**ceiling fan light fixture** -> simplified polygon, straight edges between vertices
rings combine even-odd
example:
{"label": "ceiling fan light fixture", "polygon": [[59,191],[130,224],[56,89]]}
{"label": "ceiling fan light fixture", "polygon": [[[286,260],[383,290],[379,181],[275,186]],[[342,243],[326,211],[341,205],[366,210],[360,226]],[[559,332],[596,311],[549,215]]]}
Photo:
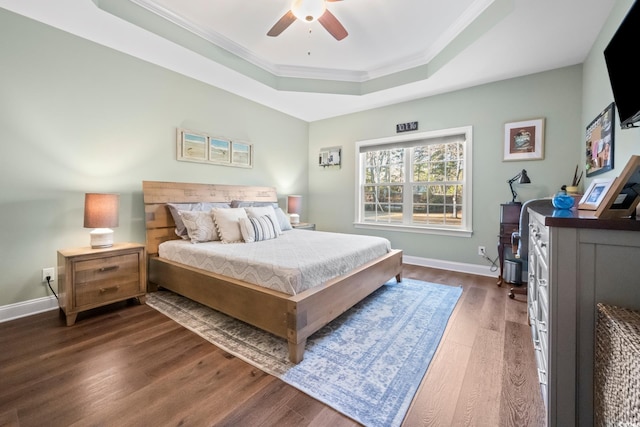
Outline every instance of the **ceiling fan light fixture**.
{"label": "ceiling fan light fixture", "polygon": [[322,16],[326,10],[326,5],[325,0],[294,0],[292,5],[291,10],[295,17],[301,20],[308,22],[312,22],[316,20]]}

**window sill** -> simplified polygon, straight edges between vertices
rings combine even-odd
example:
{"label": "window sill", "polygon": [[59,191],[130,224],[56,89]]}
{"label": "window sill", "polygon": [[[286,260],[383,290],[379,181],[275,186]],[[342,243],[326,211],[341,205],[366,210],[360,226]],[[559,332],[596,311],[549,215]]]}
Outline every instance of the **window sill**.
{"label": "window sill", "polygon": [[370,229],[391,231],[412,233],[421,234],[443,235],[447,236],[464,237],[471,237],[473,233],[472,230],[452,229],[451,228],[423,227],[411,226],[399,224],[386,224],[370,223],[354,222],[355,228],[366,229]]}

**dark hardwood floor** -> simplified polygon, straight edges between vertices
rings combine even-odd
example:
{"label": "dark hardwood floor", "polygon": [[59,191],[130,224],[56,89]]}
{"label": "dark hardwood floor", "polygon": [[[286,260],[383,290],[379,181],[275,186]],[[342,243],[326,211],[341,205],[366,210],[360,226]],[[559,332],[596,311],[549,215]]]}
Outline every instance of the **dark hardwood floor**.
{"label": "dark hardwood floor", "polygon": [[[74,326],[68,328],[56,310],[0,324],[0,426],[214,426],[352,426],[356,423],[303,393],[221,350],[147,306],[122,303],[80,314]],[[440,345],[405,418],[403,426],[544,426],[544,410],[540,396],[524,296],[508,299],[508,286],[496,287],[495,279],[428,268],[405,265],[404,277],[463,287],[464,292],[451,318]]]}

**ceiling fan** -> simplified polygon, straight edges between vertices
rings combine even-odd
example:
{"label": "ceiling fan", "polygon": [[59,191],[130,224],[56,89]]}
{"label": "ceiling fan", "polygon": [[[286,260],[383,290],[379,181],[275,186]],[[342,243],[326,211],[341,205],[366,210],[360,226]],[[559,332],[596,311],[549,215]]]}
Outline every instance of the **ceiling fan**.
{"label": "ceiling fan", "polygon": [[342,1],[340,0],[293,0],[291,9],[280,18],[267,34],[268,36],[275,37],[279,35],[297,19],[307,22],[312,22],[316,20],[336,39],[339,41],[345,38],[348,34],[346,30],[333,14],[326,8],[326,2]]}

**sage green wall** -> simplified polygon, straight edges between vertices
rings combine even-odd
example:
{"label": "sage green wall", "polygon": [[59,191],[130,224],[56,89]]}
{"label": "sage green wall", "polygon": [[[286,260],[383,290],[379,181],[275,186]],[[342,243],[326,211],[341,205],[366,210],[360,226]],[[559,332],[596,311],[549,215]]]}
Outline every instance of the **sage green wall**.
{"label": "sage green wall", "polygon": [[[632,4],[634,0],[619,0],[615,4],[606,22],[583,65],[583,102],[582,125],[583,129],[607,106],[613,101],[613,96],[604,59],[603,52]],[[619,117],[616,111],[616,125],[614,133],[614,170],[595,176],[595,178],[616,178],[621,172],[631,155],[640,155],[640,128],[622,130],[619,125]],[[581,144],[579,148],[582,164],[586,164],[586,148]],[[629,48],[629,66],[633,66],[635,51],[635,46]],[[585,184],[587,187],[594,177],[586,180]]]}
{"label": "sage green wall", "polygon": [[[308,165],[302,160],[307,158],[308,123],[286,115],[186,77],[0,9],[0,241],[0,306],[47,296],[47,288],[41,284],[41,268],[56,265],[56,251],[61,248],[88,246],[88,230],[83,228],[84,192],[117,192],[121,194],[120,225],[115,231],[115,241],[145,242],[141,182],[145,180],[272,185],[283,195],[293,193],[307,194]],[[255,150],[255,168],[247,169],[179,162],[175,158],[175,135],[177,126],[252,142]]]}
{"label": "sage green wall", "polygon": [[[499,231],[499,204],[512,200],[507,181],[525,167],[533,183],[516,187],[521,201],[554,194],[562,184],[570,183],[576,166],[580,160],[579,145],[583,135],[581,117],[582,66],[573,66],[542,73],[480,86],[391,106],[311,123],[309,145],[309,191],[312,196],[308,206],[310,219],[317,224],[319,229],[343,232],[380,235],[390,239],[394,247],[403,249],[405,255],[470,264],[487,265],[477,254],[477,245],[486,246],[491,258],[497,257],[497,235]],[[394,136],[396,123],[419,121],[419,132],[471,125],[473,130],[473,236],[468,238],[360,229],[354,228],[355,166],[355,141]],[[505,123],[541,117],[545,118],[545,150],[544,160],[503,162],[503,135]],[[338,170],[326,170],[317,166],[317,153],[321,147],[342,146],[342,168]]]}

